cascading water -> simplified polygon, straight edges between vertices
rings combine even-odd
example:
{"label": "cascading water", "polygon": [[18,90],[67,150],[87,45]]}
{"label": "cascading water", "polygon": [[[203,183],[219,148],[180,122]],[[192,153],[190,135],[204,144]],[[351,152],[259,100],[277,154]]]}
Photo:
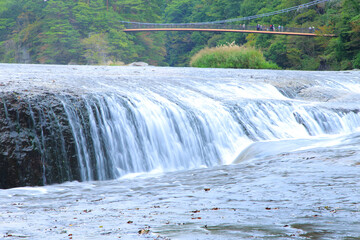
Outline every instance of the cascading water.
{"label": "cascading water", "polygon": [[[107,74],[108,69],[97,71],[91,76],[77,75],[77,68],[71,73],[65,75],[58,66],[49,76],[44,73],[34,72],[34,79],[40,74],[42,80],[36,80],[36,87],[52,89],[53,93],[42,97],[42,101],[35,102],[30,100],[26,107],[31,121],[27,126],[30,130],[34,145],[40,153],[41,168],[44,184],[72,180],[102,180],[118,178],[130,173],[192,169],[232,163],[242,151],[251,144],[260,141],[272,141],[286,139],[301,139],[326,135],[351,133],[360,129],[360,117],[359,108],[350,104],[345,97],[358,99],[360,86],[359,80],[355,75],[345,82],[341,76],[331,78],[319,75],[317,79],[309,79],[306,72],[298,78],[296,72],[285,77],[281,76],[282,72],[258,71],[256,76],[252,71],[217,71],[190,69],[184,72],[178,69],[144,68],[141,73],[135,68],[118,68],[116,73]],[[51,84],[44,81],[45,78],[54,79]],[[46,105],[50,98],[54,104]]]}
{"label": "cascading water", "polygon": [[0,64],[0,189],[0,228],[0,238],[49,239],[79,238],[88,239],[229,239],[357,239],[360,235],[360,185],[359,181],[360,151],[360,72],[313,72],[143,67],[12,65]]}
{"label": "cascading water", "polygon": [[209,85],[205,82],[195,82],[194,84],[162,83],[157,86],[141,87],[123,95],[124,89],[110,93],[96,93],[82,96],[83,106],[77,106],[71,98],[62,97],[62,102],[70,123],[75,141],[82,180],[101,180],[117,178],[129,173],[147,172],[156,170],[167,171],[196,168],[231,163],[240,151],[253,142],[269,140],[304,138],[329,134],[351,133],[360,127],[360,115],[358,111],[343,111],[304,101],[290,99],[281,94],[276,88],[269,84],[259,83],[220,82],[216,81]]}
{"label": "cascading water", "polygon": [[229,113],[217,106],[212,113],[205,110],[197,110],[187,106],[180,107],[175,103],[159,96],[152,98],[148,96],[135,95],[127,98],[113,94],[105,95],[93,95],[83,99],[85,105],[82,112],[76,111],[75,106],[65,100],[63,102],[71,126],[73,131],[83,180],[116,178],[128,173],[152,171],[156,169],[166,171],[195,168],[220,164],[228,152],[233,152],[233,157],[236,150],[235,144],[242,138],[240,129]]}

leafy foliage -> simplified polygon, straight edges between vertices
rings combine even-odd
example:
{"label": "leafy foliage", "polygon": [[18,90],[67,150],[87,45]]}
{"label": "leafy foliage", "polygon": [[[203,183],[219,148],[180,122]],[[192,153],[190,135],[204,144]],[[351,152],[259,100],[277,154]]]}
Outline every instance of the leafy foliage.
{"label": "leafy foliage", "polygon": [[207,48],[203,49],[193,56],[191,60],[190,65],[194,67],[219,68],[236,68],[259,69],[278,69],[278,65],[266,61],[262,53],[254,48],[250,47],[239,46],[235,44],[227,44],[229,45],[224,45],[213,48]]}
{"label": "leafy foliage", "polygon": [[0,0],[0,62],[46,63],[65,64],[73,63],[80,64],[109,64],[120,62],[144,61],[154,65],[188,66],[192,56],[201,49],[215,47],[231,42],[241,45],[252,46],[263,52],[266,59],[285,69],[330,70],[360,68],[360,6],[358,0],[335,0],[287,13],[266,17],[248,22],[239,22],[234,24],[254,25],[258,24],[267,25],[272,24],[293,27],[316,27],[318,33],[337,33],[337,38],[318,37],[314,38],[252,34],[196,32],[128,33],[123,32],[124,27],[119,21],[158,22],[178,23],[187,22],[203,22],[236,18],[275,11],[308,2],[310,0],[296,0],[292,1],[282,0],[128,0],[15,0]]}
{"label": "leafy foliage", "polygon": [[[5,0],[0,0],[0,62],[19,62],[69,64],[73,63],[80,64],[105,64],[119,62],[128,62],[140,60],[150,62],[156,65],[164,65],[165,46],[161,41],[156,41],[162,34],[154,34],[149,37],[145,34],[129,35],[122,31],[124,27],[119,21],[124,20],[160,21],[160,0],[144,1],[146,0],[126,1],[114,0],[110,1],[96,0],[77,0],[73,1],[57,0],[19,0],[15,1]],[[146,38],[146,44],[137,44]],[[147,49],[156,49],[151,52]]]}
{"label": "leafy foliage", "polygon": [[[360,14],[359,10],[360,6],[357,0],[337,0],[316,5],[312,7],[282,14],[276,15],[238,24],[254,25],[258,24],[267,25],[273,24],[291,27],[316,27],[318,33],[326,34],[337,33],[337,38],[319,37],[313,38],[290,36],[253,35],[216,33],[210,34],[200,33],[206,38],[195,42],[190,33],[168,33],[168,54],[167,59],[171,59],[170,65],[184,66],[190,60],[192,49],[218,46],[228,42],[253,46],[263,51],[266,58],[284,69],[323,70],[334,70],[358,68],[360,60]],[[197,0],[188,8],[185,15],[180,14],[177,20],[185,16],[185,20],[190,20],[194,22],[204,21],[204,18],[196,18],[196,16],[207,16],[205,21],[221,20],[248,16],[270,12],[309,2],[305,0],[288,1],[284,0],[263,1],[257,0],[241,0],[203,1]],[[170,2],[166,10],[165,15],[175,6],[187,3],[187,0],[175,0]],[[203,8],[195,8],[196,4],[202,4]],[[187,43],[186,47],[179,44]]]}

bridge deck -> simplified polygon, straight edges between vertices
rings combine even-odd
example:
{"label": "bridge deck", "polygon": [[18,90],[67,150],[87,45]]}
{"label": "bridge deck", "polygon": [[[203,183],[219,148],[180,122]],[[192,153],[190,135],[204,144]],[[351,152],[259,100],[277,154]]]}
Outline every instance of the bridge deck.
{"label": "bridge deck", "polygon": [[213,32],[225,32],[246,33],[254,33],[267,34],[284,35],[305,36],[309,36],[313,37],[318,36],[333,37],[336,35],[332,34],[321,34],[311,33],[291,32],[271,31],[265,31],[249,30],[229,29],[215,29],[208,28],[210,29],[204,28],[128,28],[123,30],[125,31],[123,32],[133,32],[154,31],[192,31]]}

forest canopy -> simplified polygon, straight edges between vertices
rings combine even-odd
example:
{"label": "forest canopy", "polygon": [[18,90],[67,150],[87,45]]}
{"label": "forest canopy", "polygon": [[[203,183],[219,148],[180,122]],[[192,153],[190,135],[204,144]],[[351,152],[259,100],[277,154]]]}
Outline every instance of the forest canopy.
{"label": "forest canopy", "polygon": [[195,32],[162,32],[124,33],[122,21],[152,22],[161,23],[200,22],[230,19],[271,12],[309,2],[308,0],[201,0],[28,0],[0,0],[0,62],[13,63],[74,64],[125,64],[137,61],[143,61],[153,65],[188,66],[192,56],[200,50],[207,47],[214,47],[234,42],[238,45],[248,45],[262,51],[267,60],[275,63],[284,69],[323,70],[340,70],[360,68],[360,6],[358,0],[333,0],[295,11],[234,24],[254,25],[259,24],[268,25],[272,24],[290,27],[315,27],[323,33],[336,33],[335,38],[318,37],[314,38],[294,36],[277,36],[258,34]]}

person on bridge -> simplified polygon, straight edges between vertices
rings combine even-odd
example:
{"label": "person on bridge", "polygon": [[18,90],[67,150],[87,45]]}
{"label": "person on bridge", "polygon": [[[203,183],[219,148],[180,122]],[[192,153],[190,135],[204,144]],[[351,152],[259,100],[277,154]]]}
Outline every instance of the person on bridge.
{"label": "person on bridge", "polygon": [[261,30],[260,29],[260,24],[256,24],[258,25],[255,27],[257,27],[257,31]]}

